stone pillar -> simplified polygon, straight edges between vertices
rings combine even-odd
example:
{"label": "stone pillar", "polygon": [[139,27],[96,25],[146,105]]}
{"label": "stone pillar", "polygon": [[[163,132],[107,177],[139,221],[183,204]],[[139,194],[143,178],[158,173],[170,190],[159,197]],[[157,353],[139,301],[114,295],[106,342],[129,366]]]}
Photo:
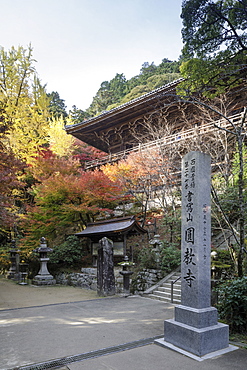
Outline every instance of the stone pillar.
{"label": "stone pillar", "polygon": [[164,345],[171,346],[175,346],[177,350],[181,349],[200,357],[213,352],[229,348],[229,337],[228,326],[218,322],[217,308],[211,307],[211,271],[210,267],[211,247],[211,204],[210,200],[211,176],[211,161],[209,155],[199,152],[190,152],[183,158],[182,167],[182,219],[181,242],[181,305],[175,306],[175,319],[166,320],[164,324]]}
{"label": "stone pillar", "polygon": [[98,252],[97,269],[97,289],[98,295],[102,296],[115,295],[115,281],[114,272],[113,249],[113,243],[109,238],[103,237],[99,242]]}

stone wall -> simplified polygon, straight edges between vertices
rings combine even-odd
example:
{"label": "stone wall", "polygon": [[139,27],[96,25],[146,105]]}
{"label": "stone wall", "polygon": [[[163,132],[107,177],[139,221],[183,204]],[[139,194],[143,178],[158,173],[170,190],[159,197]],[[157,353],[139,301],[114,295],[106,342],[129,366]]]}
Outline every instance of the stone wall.
{"label": "stone wall", "polygon": [[[60,273],[55,276],[57,284],[74,286],[97,291],[97,268],[82,268],[80,273]],[[122,275],[118,272],[122,270],[121,269],[117,269],[115,268],[114,270],[116,286],[116,293],[120,293],[122,292],[123,284],[123,279]]]}
{"label": "stone wall", "polygon": [[[97,268],[82,268],[80,273],[58,273],[55,277],[57,284],[74,286],[97,291]],[[142,271],[137,272],[132,275],[134,279],[130,279],[131,287],[131,291],[135,293],[140,293],[144,291],[156,283],[164,277],[160,270],[150,269],[146,269]],[[122,293],[123,289],[123,276],[120,274],[121,268],[114,268],[115,279],[116,287],[116,294]]]}
{"label": "stone wall", "polygon": [[154,285],[164,277],[164,273],[160,270],[154,269],[145,269],[143,270],[138,272],[133,276],[132,283],[132,291],[135,293],[139,293],[143,292],[147,289]]}
{"label": "stone wall", "polygon": [[74,286],[77,287],[85,288],[86,289],[97,290],[97,269],[95,268],[82,268],[80,273],[69,273],[65,272],[55,275],[55,277],[57,284]]}

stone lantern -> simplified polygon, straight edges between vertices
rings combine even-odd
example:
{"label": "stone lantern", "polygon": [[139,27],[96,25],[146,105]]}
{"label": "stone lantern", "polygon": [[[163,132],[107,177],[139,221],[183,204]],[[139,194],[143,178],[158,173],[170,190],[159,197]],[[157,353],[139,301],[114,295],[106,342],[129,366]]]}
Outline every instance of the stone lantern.
{"label": "stone lantern", "polygon": [[28,264],[22,261],[23,262],[19,263],[19,284],[22,285],[27,285],[28,283],[27,284],[28,268]]}
{"label": "stone lantern", "polygon": [[217,253],[216,251],[212,251],[211,254],[211,276],[212,280],[216,280],[217,271],[217,267],[215,266],[215,262],[217,259]]}
{"label": "stone lantern", "polygon": [[35,249],[34,252],[39,253],[40,257],[40,269],[37,275],[34,277],[33,282],[34,285],[55,285],[56,281],[53,276],[49,273],[47,266],[49,259],[47,255],[48,253],[53,251],[54,250],[48,247],[47,246],[46,240],[43,236],[40,240],[40,247]]}
{"label": "stone lantern", "polygon": [[123,268],[123,270],[119,272],[123,277],[123,290],[124,294],[130,294],[130,276],[131,274],[132,276],[133,272],[128,270],[129,266],[133,266],[135,264],[131,262],[129,262],[128,256],[125,256],[123,262],[119,263]]}
{"label": "stone lantern", "polygon": [[149,242],[152,247],[153,247],[153,251],[155,252],[156,258],[157,267],[159,267],[160,263],[160,253],[162,245],[162,243],[160,239],[160,235],[156,234],[158,235],[154,235],[154,238]]}
{"label": "stone lantern", "polygon": [[10,256],[11,265],[7,276],[8,279],[14,279],[18,280],[19,268],[19,250],[17,250],[16,246],[16,242],[17,241],[13,240],[11,242]]}

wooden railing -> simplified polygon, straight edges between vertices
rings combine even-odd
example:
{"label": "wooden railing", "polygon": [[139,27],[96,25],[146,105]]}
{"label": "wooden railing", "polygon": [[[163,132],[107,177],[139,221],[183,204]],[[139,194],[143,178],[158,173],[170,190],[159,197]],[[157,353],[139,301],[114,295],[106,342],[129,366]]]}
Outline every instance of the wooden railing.
{"label": "wooden railing", "polygon": [[233,129],[233,125],[236,125],[240,123],[243,117],[243,113],[242,112],[229,117],[229,120],[223,119],[215,121],[205,124],[199,125],[190,129],[186,130],[167,136],[163,138],[148,142],[149,143],[140,144],[136,146],[117,153],[108,155],[98,159],[86,162],[85,165],[85,170],[90,169],[104,165],[104,164],[117,162],[122,159],[125,159],[129,154],[155,148],[169,145],[189,139],[195,137],[195,135],[204,135],[219,130],[216,126],[224,128],[229,130]]}

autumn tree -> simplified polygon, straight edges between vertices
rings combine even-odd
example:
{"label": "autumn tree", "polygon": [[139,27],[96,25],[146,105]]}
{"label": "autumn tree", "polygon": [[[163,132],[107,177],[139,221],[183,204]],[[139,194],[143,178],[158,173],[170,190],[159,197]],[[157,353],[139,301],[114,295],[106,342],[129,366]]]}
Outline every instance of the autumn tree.
{"label": "autumn tree", "polygon": [[[1,233],[9,232],[18,221],[17,213],[23,220],[22,226],[14,237],[23,233],[28,241],[32,240],[29,245],[33,248],[34,239],[44,236],[54,238],[67,232],[77,216],[76,227],[82,227],[83,222],[109,209],[110,213],[111,204],[115,204],[114,197],[120,197],[121,191],[117,185],[110,184],[109,179],[100,174],[89,175],[82,172],[83,161],[87,158],[92,159],[99,154],[87,145],[79,142],[73,136],[65,134],[64,125],[72,124],[71,117],[64,114],[65,107],[57,92],[47,96],[45,88],[37,77],[35,69],[31,45],[26,49],[22,47],[6,51],[1,47],[0,54],[0,134],[1,156],[0,162],[1,170],[0,202],[1,207],[0,216]],[[90,199],[88,185],[90,183],[92,194]],[[21,179],[21,184],[17,181]]]}
{"label": "autumn tree", "polygon": [[14,223],[18,220],[18,209],[16,203],[19,197],[19,191],[23,185],[19,180],[18,174],[20,175],[24,167],[23,163],[16,159],[11,151],[7,151],[3,144],[0,143],[0,240],[2,241],[7,239],[10,235],[11,230],[13,230]]}
{"label": "autumn tree", "polygon": [[8,52],[1,48],[0,53],[0,96],[1,122],[2,140],[6,146],[11,148],[15,156],[28,163],[31,163],[33,159],[43,145],[47,143],[47,133],[49,112],[48,111],[48,99],[44,88],[41,84],[35,73],[34,62],[32,55],[32,49],[30,45],[27,49],[19,46],[16,50],[13,46]]}
{"label": "autumn tree", "polygon": [[26,185],[23,180],[21,186],[17,179],[24,180],[26,168],[26,163],[30,163],[41,147],[46,141],[47,105],[47,98],[44,89],[36,76],[32,54],[32,49],[30,45],[27,49],[20,47],[16,48],[12,47],[9,51],[5,51],[3,47],[0,50],[0,110],[1,114],[0,123],[1,167],[2,180],[1,182],[2,186],[0,193],[3,201],[2,206],[2,211],[6,215],[2,218],[2,222],[8,224],[8,228],[13,227],[22,206],[21,199]]}
{"label": "autumn tree", "polygon": [[47,141],[49,144],[49,149],[55,154],[60,157],[68,157],[72,156],[75,151],[75,144],[76,140],[73,136],[66,133],[64,126],[72,124],[72,120],[69,116],[64,119],[61,115],[60,117],[53,117],[49,119],[49,126],[47,129]]}
{"label": "autumn tree", "polygon": [[35,205],[30,207],[23,223],[24,237],[22,245],[25,250],[30,251],[33,245],[34,241],[45,235],[50,240],[51,246],[55,243],[63,242],[66,235],[80,231],[86,226],[88,222],[92,222],[98,217],[110,215],[115,207],[124,197],[123,191],[117,182],[112,181],[100,171],[85,172],[79,169],[75,175],[75,167],[71,166],[71,173],[67,164],[67,173],[58,170],[45,179],[43,174],[43,182],[32,187],[35,194]]}
{"label": "autumn tree", "polygon": [[[104,165],[101,169],[111,180],[120,182],[127,193],[132,195],[134,202],[140,210],[138,213],[141,213],[142,222],[142,226],[144,226],[148,210],[148,208],[151,197],[154,180],[152,177],[151,173],[154,174],[154,171],[151,171],[150,165],[146,162],[144,163],[142,152],[139,153],[129,154],[127,158],[115,164],[108,164]],[[134,206],[134,212],[137,212],[136,208]]]}
{"label": "autumn tree", "polygon": [[60,156],[55,153],[49,148],[45,149],[36,158],[32,165],[33,166],[29,166],[29,173],[33,176],[34,180],[33,185],[37,182],[40,183],[54,175],[55,173],[60,174],[64,176],[71,175],[77,175],[81,167],[79,160],[75,157],[71,156],[67,157],[68,156]]}
{"label": "autumn tree", "polygon": [[168,118],[165,113],[162,115],[157,111],[156,118],[154,125],[154,115],[147,117],[143,120],[142,125],[137,131],[133,132],[140,144],[133,153],[129,154],[127,158],[122,160],[116,164],[108,164],[102,167],[103,172],[113,179],[118,179],[124,187],[128,193],[132,195],[140,209],[139,211],[143,226],[147,220],[148,214],[152,211],[161,212],[167,232],[167,239],[172,243],[178,236],[178,224],[179,216],[177,211],[179,202],[179,187],[178,176],[180,169],[180,163],[181,155],[177,149],[177,142],[174,140],[170,141],[171,136],[174,129],[174,125],[169,123]]}

